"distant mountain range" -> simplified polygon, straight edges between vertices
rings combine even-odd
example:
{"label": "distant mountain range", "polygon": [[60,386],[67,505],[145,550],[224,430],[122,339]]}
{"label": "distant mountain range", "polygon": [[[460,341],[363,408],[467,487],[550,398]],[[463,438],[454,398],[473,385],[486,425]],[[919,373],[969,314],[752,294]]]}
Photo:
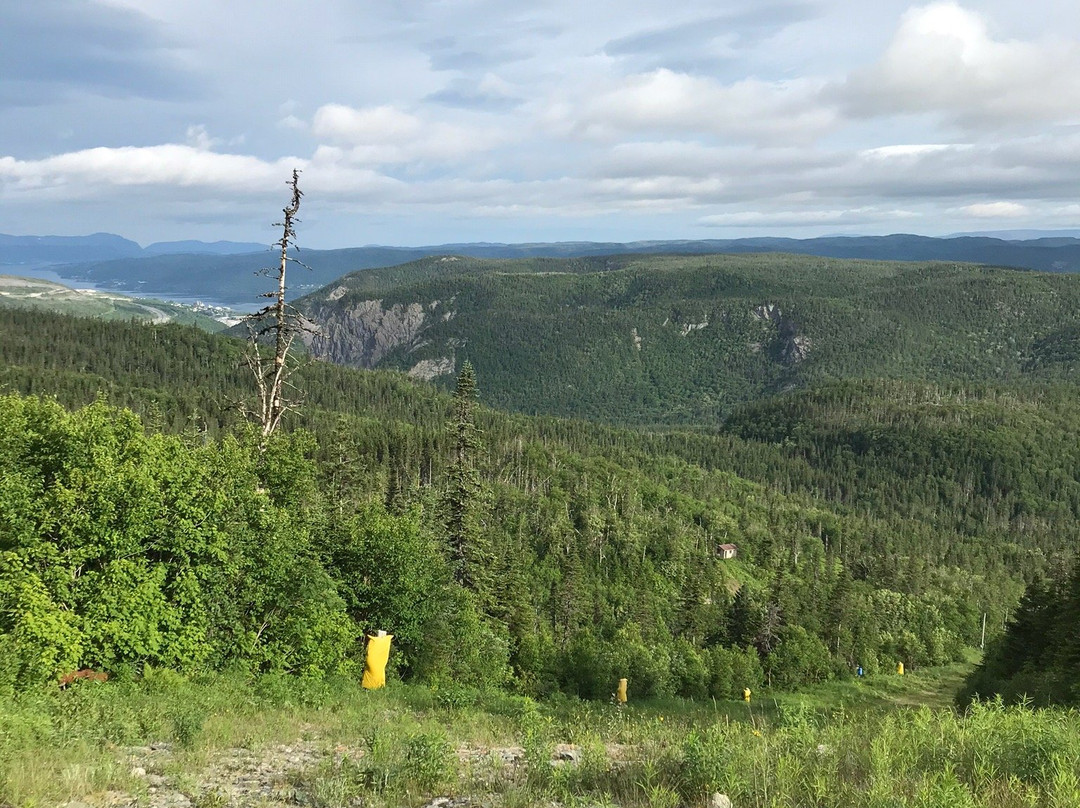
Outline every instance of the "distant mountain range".
{"label": "distant mountain range", "polygon": [[39,266],[176,254],[221,255],[265,251],[269,248],[263,244],[221,241],[210,243],[192,240],[154,243],[144,248],[135,242],[115,234],[98,233],[86,236],[17,236],[0,234],[0,265],[30,265]]}
{"label": "distant mountain range", "polygon": [[[1080,272],[1080,238],[1068,235],[1079,231],[1005,231],[1040,235],[1026,241],[977,235],[939,238],[900,234],[887,236],[836,236],[807,239],[753,238],[722,240],[681,240],[629,242],[489,243],[446,244],[416,247],[370,246],[332,250],[302,250],[298,256],[311,271],[296,269],[289,278],[292,298],[309,293],[350,272],[398,265],[430,256],[451,255],[474,258],[577,258],[593,256],[659,254],[785,253],[808,256],[903,261],[943,261],[1057,272]],[[153,244],[145,248],[118,235],[99,234],[83,237],[0,236],[0,264],[8,274],[17,274],[19,265],[49,266],[62,279],[88,281],[96,285],[143,295],[190,296],[231,305],[249,304],[267,289],[267,279],[258,274],[274,262],[268,246],[251,243],[183,241]]]}
{"label": "distant mountain range", "polygon": [[1044,239],[1059,239],[1080,238],[1080,229],[1043,230],[1029,229],[1015,229],[1011,230],[964,232],[953,233],[948,237],[986,237],[1022,241]]}

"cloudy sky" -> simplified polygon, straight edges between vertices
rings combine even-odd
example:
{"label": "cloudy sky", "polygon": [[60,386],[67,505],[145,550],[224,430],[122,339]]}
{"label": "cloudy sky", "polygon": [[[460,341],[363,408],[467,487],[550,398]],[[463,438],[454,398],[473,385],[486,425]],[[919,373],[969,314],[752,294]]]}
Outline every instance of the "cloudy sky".
{"label": "cloudy sky", "polygon": [[271,224],[288,198],[285,183],[293,167],[303,170],[300,246],[413,245],[461,241],[615,240],[911,232],[935,235],[959,231],[1080,227],[1080,4],[1073,0],[969,0],[912,5],[902,0],[501,0],[311,0],[307,3],[230,0],[3,0],[0,11],[0,233],[73,235],[108,230],[145,242],[186,238],[273,241]]}

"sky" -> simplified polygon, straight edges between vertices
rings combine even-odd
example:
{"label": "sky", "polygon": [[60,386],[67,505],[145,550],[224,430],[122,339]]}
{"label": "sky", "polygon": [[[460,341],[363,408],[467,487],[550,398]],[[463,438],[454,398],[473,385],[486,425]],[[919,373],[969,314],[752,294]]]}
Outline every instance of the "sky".
{"label": "sky", "polygon": [[272,242],[293,167],[302,171],[301,248],[475,242],[605,241],[978,231],[1080,227],[1080,4],[1072,0],[972,0],[915,4],[898,0],[500,0],[307,0],[1,0],[0,5],[0,232],[21,235],[118,233],[141,243],[185,239]]}

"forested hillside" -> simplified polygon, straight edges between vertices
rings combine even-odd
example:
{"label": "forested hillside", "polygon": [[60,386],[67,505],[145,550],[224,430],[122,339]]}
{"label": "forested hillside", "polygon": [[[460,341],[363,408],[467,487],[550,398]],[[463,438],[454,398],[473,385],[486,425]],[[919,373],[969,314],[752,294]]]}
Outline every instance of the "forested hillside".
{"label": "forested hillside", "polygon": [[354,366],[398,369],[448,384],[466,358],[485,381],[484,401],[499,408],[627,423],[716,426],[738,406],[775,393],[836,380],[885,378],[951,384],[1021,384],[1072,379],[1080,353],[1080,277],[960,265],[833,260],[786,255],[746,256],[636,256],[498,261],[447,257],[427,259],[399,267],[353,273],[296,303],[319,330],[309,341],[314,355]]}
{"label": "forested hillside", "polygon": [[[558,689],[603,698],[617,672],[632,676],[640,693],[727,696],[762,679],[784,687],[867,669],[945,662],[978,641],[984,613],[993,638],[1029,580],[1070,558],[1075,538],[1075,445],[1048,437],[1048,430],[1072,430],[1080,415],[1066,388],[1029,391],[897,382],[852,383],[798,393],[736,413],[723,433],[651,432],[465,407],[480,433],[465,470],[457,463],[450,396],[396,374],[359,372],[319,362],[306,363],[294,377],[307,399],[300,416],[265,456],[241,431],[234,403],[250,390],[239,342],[187,328],[116,323],[16,312],[0,326],[0,384],[14,393],[54,395],[67,407],[103,400],[134,409],[145,425],[100,403],[71,416],[50,404],[17,397],[5,399],[0,587],[20,606],[0,613],[10,680],[24,681],[72,665],[244,666],[328,671],[355,664],[358,632],[383,627],[398,635],[400,671],[419,678],[508,683],[534,694]],[[298,585],[323,592],[313,635],[271,604],[307,597]],[[466,519],[453,519],[454,491],[466,491]],[[228,582],[215,577],[215,558],[229,558]],[[721,543],[738,545],[736,560],[718,558]],[[309,570],[297,581],[273,577],[284,569]],[[134,624],[124,616],[147,606],[152,617]],[[446,647],[477,651],[448,658]],[[252,534],[276,538],[253,546]]]}

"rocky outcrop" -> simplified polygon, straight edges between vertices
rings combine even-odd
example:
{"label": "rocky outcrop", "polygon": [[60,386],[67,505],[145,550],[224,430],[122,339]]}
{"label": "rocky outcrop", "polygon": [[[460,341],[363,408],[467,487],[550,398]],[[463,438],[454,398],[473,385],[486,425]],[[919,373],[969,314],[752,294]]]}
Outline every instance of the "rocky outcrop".
{"label": "rocky outcrop", "polygon": [[455,370],[455,360],[449,356],[437,359],[425,359],[418,362],[407,372],[409,376],[427,381],[430,381],[440,376],[454,374]]}
{"label": "rocky outcrop", "polygon": [[[313,355],[340,364],[370,369],[375,367],[388,354],[398,349],[415,347],[430,315],[421,303],[396,304],[384,308],[382,300],[363,300],[351,305],[341,306],[328,305],[315,307],[306,313],[309,320],[319,324],[313,333],[305,334],[304,341]],[[331,303],[335,300],[331,292]]]}
{"label": "rocky outcrop", "polygon": [[[775,359],[785,364],[798,364],[806,359],[812,347],[811,338],[798,332],[798,327],[794,319],[784,313],[775,303],[764,303],[755,307],[751,313],[754,318],[775,328],[775,334],[768,344],[769,353]],[[748,346],[752,352],[760,352],[763,347],[763,343],[752,343]]]}

